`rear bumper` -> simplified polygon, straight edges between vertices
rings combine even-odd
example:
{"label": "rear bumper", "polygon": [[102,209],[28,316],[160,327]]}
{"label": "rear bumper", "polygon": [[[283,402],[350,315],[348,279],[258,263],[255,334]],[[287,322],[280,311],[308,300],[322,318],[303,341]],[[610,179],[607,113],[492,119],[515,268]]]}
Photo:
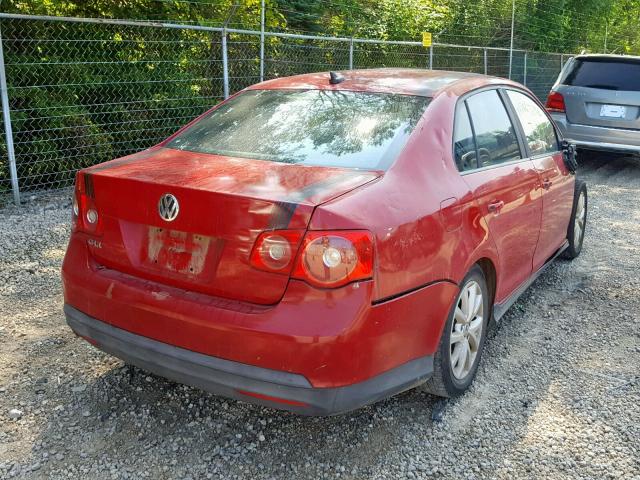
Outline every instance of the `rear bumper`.
{"label": "rear bumper", "polygon": [[166,378],[224,396],[307,415],[329,415],[347,412],[419,385],[428,379],[433,371],[433,356],[425,356],[408,362],[393,369],[362,382],[335,388],[314,388],[303,375],[263,368],[209,356],[167,344],[114,327],[87,315],[66,304],[64,310],[68,324],[76,334],[90,341],[100,349],[138,367]]}
{"label": "rear bumper", "polygon": [[587,149],[634,154],[640,154],[640,133],[636,130],[628,130],[615,128],[576,124],[568,122],[565,114],[556,113],[552,113],[552,117],[560,129],[564,137],[579,147]]}
{"label": "rear bumper", "polygon": [[277,304],[262,306],[216,297],[168,286],[97,265],[88,253],[87,238],[73,233],[63,263],[62,276],[65,304],[110,327],[169,346],[234,363],[301,377],[314,389],[333,389],[362,383],[415,360],[434,354],[438,347],[443,326],[458,291],[457,285],[446,281],[433,283],[401,296],[374,304],[375,283],[371,281],[358,282],[336,289],[316,289],[301,281],[291,280],[282,298]]}

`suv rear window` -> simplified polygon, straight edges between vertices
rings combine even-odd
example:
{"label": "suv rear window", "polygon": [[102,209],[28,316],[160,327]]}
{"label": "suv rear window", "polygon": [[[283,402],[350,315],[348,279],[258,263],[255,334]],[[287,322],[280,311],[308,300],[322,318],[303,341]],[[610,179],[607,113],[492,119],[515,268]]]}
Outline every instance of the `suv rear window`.
{"label": "suv rear window", "polygon": [[640,91],[640,61],[633,59],[624,59],[620,60],[605,58],[595,58],[591,59],[577,59],[573,62],[570,70],[562,83],[571,86],[585,87],[621,91]]}
{"label": "suv rear window", "polygon": [[249,90],[232,99],[211,112],[166,144],[169,148],[237,157],[297,164],[366,169],[386,169],[397,156],[429,103],[429,98],[413,96],[345,91],[309,90]]}

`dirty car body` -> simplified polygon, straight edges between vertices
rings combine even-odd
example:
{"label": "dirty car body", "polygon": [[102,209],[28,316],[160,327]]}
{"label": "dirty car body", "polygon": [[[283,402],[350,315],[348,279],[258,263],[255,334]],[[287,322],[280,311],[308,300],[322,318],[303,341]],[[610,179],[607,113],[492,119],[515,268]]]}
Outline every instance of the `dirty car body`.
{"label": "dirty car body", "polygon": [[[78,173],[72,232],[62,271],[67,321],[73,330],[99,348],[151,372],[228,397],[305,414],[320,415],[346,412],[421,384],[431,377],[444,326],[455,306],[465,274],[479,264],[486,278],[494,317],[499,317],[535,276],[565,246],[576,180],[563,163],[559,143],[540,149],[539,140],[528,143],[510,97],[521,95],[536,103],[527,89],[506,80],[462,73],[391,69],[344,72],[342,82],[330,83],[328,72],[272,80],[252,86],[212,109],[162,143],[140,153],[85,169]],[[475,94],[499,103],[512,127],[498,139],[488,120],[476,119],[477,135],[453,141],[459,116],[473,114]],[[512,134],[515,144],[503,140]]]}

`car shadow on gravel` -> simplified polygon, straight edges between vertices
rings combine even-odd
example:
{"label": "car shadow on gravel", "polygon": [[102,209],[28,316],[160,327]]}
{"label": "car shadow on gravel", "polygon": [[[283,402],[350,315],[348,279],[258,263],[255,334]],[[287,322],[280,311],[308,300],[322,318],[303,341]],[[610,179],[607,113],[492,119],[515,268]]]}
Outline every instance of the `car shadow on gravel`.
{"label": "car shadow on gravel", "polygon": [[54,443],[59,432],[68,424],[67,442],[83,446],[81,451],[75,453],[81,462],[83,452],[90,459],[106,452],[116,462],[119,456],[118,445],[126,445],[133,451],[154,452],[157,459],[171,458],[154,464],[129,457],[135,472],[142,468],[156,470],[151,478],[161,478],[165,467],[175,474],[195,468],[202,474],[210,473],[243,476],[261,464],[271,473],[288,471],[302,473],[308,469],[310,479],[318,469],[344,473],[361,472],[374,468],[378,459],[383,458],[391,445],[401,444],[409,414],[412,422],[430,423],[430,412],[434,399],[423,392],[413,390],[353,413],[331,417],[307,417],[227,399],[169,381],[130,366],[118,365],[92,380],[78,374],[70,382],[69,387],[72,391],[72,405],[47,422],[52,428],[40,440],[45,443]]}

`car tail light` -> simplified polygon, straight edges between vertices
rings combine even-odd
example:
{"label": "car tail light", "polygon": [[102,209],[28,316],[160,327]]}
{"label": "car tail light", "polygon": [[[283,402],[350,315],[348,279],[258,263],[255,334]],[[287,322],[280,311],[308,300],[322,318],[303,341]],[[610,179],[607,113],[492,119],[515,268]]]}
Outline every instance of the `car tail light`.
{"label": "car tail light", "polygon": [[294,258],[301,240],[304,234],[303,230],[277,230],[262,233],[257,239],[250,258],[251,264],[256,268],[266,271],[275,273],[290,274]]}
{"label": "car tail light", "polygon": [[255,268],[274,273],[285,274],[322,288],[336,288],[357,280],[371,279],[373,272],[373,243],[371,234],[366,231],[310,231],[305,234],[300,230],[276,230],[262,233],[258,238],[250,255],[250,262]]}
{"label": "car tail light", "polygon": [[565,105],[563,96],[559,92],[551,91],[548,96],[545,107],[548,111],[553,112],[565,112]]}
{"label": "car tail light", "polygon": [[371,234],[366,231],[308,231],[304,238],[291,277],[306,281],[315,286],[325,288],[335,288],[357,280],[363,280],[371,278],[373,274],[373,243]]}
{"label": "car tail light", "polygon": [[79,172],[76,177],[76,185],[74,194],[72,214],[72,230],[93,234],[99,234],[101,230],[101,218],[95,203],[92,177],[90,175]]}

